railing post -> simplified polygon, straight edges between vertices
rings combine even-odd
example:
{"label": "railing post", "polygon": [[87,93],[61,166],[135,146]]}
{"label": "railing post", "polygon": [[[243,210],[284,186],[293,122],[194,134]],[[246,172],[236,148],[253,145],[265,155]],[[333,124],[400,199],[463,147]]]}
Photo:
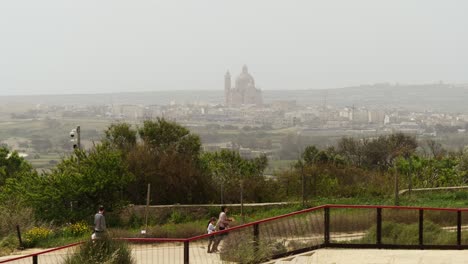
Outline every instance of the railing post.
{"label": "railing post", "polygon": [[33,255],[32,259],[32,263],[34,264],[38,264],[38,255]]}
{"label": "railing post", "polygon": [[376,243],[380,249],[380,245],[382,244],[381,237],[382,239],[382,208],[377,208],[377,213],[376,222],[377,220],[376,227]]}
{"label": "railing post", "polygon": [[254,251],[254,256],[257,257],[258,251],[260,247],[260,230],[258,228],[258,224],[254,224],[256,225],[253,225],[254,229],[254,241],[253,245]]}
{"label": "railing post", "polygon": [[185,241],[184,242],[184,264],[189,264],[189,241],[187,240]]}
{"label": "railing post", "polygon": [[21,236],[20,227],[19,225],[16,225],[18,239],[19,241],[19,249],[22,249],[20,250],[24,249],[22,240]]}
{"label": "railing post", "polygon": [[254,249],[254,254],[256,255],[258,253],[259,249],[259,224],[254,224],[253,227],[254,245],[253,243]]}
{"label": "railing post", "polygon": [[457,213],[457,245],[460,250],[461,248],[461,235],[462,229],[461,231],[462,221],[462,215],[460,210],[458,210]]}
{"label": "railing post", "polygon": [[330,209],[329,207],[325,207],[324,210],[324,246],[328,246],[330,242]]}
{"label": "railing post", "polygon": [[422,249],[424,247],[423,238],[423,231],[424,227],[423,223],[424,217],[424,211],[423,209],[419,209],[419,244]]}

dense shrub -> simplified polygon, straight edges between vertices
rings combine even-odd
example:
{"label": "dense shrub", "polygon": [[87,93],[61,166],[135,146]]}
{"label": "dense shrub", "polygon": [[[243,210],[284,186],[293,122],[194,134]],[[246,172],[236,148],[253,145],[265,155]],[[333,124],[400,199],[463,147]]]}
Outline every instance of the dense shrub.
{"label": "dense shrub", "polygon": [[23,234],[23,245],[28,248],[33,247],[39,242],[48,239],[53,235],[53,231],[51,229],[44,227],[34,227]]}
{"label": "dense shrub", "polygon": [[76,223],[67,225],[61,229],[62,233],[65,236],[71,236],[75,237],[82,236],[88,233],[91,233],[91,230],[87,223],[83,221]]}
{"label": "dense shrub", "polygon": [[8,255],[15,250],[15,249],[19,247],[19,243],[17,238],[13,235],[10,235],[0,238],[0,256]]}
{"label": "dense shrub", "polygon": [[24,206],[16,199],[11,198],[4,201],[6,202],[0,204],[0,236],[16,232],[16,225],[19,225],[21,229],[28,229],[34,225],[34,216],[33,211],[31,208]]}
{"label": "dense shrub", "polygon": [[126,243],[120,240],[114,240],[107,236],[102,237],[104,238],[93,240],[89,240],[80,246],[77,253],[73,255],[68,256],[64,263],[67,264],[100,264],[104,263],[113,264],[131,264],[135,263],[131,255],[131,251]]}
{"label": "dense shrub", "polygon": [[231,262],[246,264],[262,263],[268,260],[274,255],[284,253],[287,251],[286,247],[282,242],[261,240],[256,247],[252,237],[242,232],[230,232],[223,240],[220,254],[221,260]]}

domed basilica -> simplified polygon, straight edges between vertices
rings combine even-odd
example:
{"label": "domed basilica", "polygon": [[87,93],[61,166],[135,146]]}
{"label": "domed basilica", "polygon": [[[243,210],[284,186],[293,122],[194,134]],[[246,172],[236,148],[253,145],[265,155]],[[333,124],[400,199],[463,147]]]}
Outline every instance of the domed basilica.
{"label": "domed basilica", "polygon": [[236,78],[235,83],[235,87],[231,87],[231,76],[229,70],[225,75],[225,105],[232,107],[244,105],[254,105],[261,106],[263,102],[262,97],[262,90],[255,88],[255,80],[248,71],[248,67],[244,65],[242,69],[242,73]]}

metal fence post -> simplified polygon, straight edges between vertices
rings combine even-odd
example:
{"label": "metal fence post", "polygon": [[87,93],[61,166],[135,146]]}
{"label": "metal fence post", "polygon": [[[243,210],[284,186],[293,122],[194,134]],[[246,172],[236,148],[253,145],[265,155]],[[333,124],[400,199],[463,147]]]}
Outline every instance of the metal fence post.
{"label": "metal fence post", "polygon": [[457,213],[457,245],[460,250],[461,248],[461,235],[462,229],[461,231],[462,221],[462,215],[460,210],[458,210]]}
{"label": "metal fence post", "polygon": [[184,242],[184,264],[189,264],[189,241],[187,240],[185,241]]}
{"label": "metal fence post", "polygon": [[382,237],[382,208],[377,208],[377,213],[376,222],[377,220],[376,227],[376,244],[378,245],[379,249],[382,243],[381,239]]}
{"label": "metal fence post", "polygon": [[37,255],[33,255],[32,259],[32,263],[34,264],[38,264],[38,256]]}
{"label": "metal fence post", "polygon": [[24,248],[21,236],[20,227],[19,225],[16,225],[18,239],[19,241],[19,249],[22,249],[20,250],[24,249]]}
{"label": "metal fence post", "polygon": [[253,243],[254,249],[254,254],[256,255],[258,253],[259,249],[259,224],[254,224],[253,227],[254,245]]}
{"label": "metal fence post", "polygon": [[324,246],[328,246],[330,242],[330,209],[329,207],[325,207],[324,210]]}
{"label": "metal fence post", "polygon": [[423,235],[424,223],[423,225],[424,217],[424,211],[423,209],[419,209],[419,244],[422,249],[424,246],[423,239]]}

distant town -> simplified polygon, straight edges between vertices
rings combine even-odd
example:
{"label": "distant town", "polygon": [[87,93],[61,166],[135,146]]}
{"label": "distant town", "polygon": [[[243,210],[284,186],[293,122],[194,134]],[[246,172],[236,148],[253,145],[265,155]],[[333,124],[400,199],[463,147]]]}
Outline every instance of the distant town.
{"label": "distant town", "polygon": [[[256,87],[255,80],[245,65],[233,81],[229,71],[224,77],[224,92],[221,83],[219,91],[207,91],[195,92],[185,91],[121,94],[26,96],[0,97],[1,143],[21,152],[30,159],[36,158],[41,161],[37,166],[41,168],[53,165],[63,154],[71,151],[67,136],[70,129],[80,124],[83,132],[82,145],[90,147],[101,139],[105,128],[112,123],[125,122],[137,126],[147,119],[163,118],[180,123],[201,136],[205,151],[215,151],[225,148],[238,150],[244,157],[255,157],[265,152],[271,160],[294,160],[304,145],[312,144],[322,147],[333,146],[337,139],[344,136],[349,137],[366,138],[398,132],[414,135],[420,140],[432,140],[442,144],[445,148],[456,151],[468,144],[465,138],[468,127],[468,111],[458,111],[464,109],[467,87],[440,83],[425,85],[410,86],[383,84],[331,90],[299,91],[263,91]],[[359,98],[355,98],[356,89],[364,90]],[[441,111],[437,108],[451,109],[454,111]]]}

